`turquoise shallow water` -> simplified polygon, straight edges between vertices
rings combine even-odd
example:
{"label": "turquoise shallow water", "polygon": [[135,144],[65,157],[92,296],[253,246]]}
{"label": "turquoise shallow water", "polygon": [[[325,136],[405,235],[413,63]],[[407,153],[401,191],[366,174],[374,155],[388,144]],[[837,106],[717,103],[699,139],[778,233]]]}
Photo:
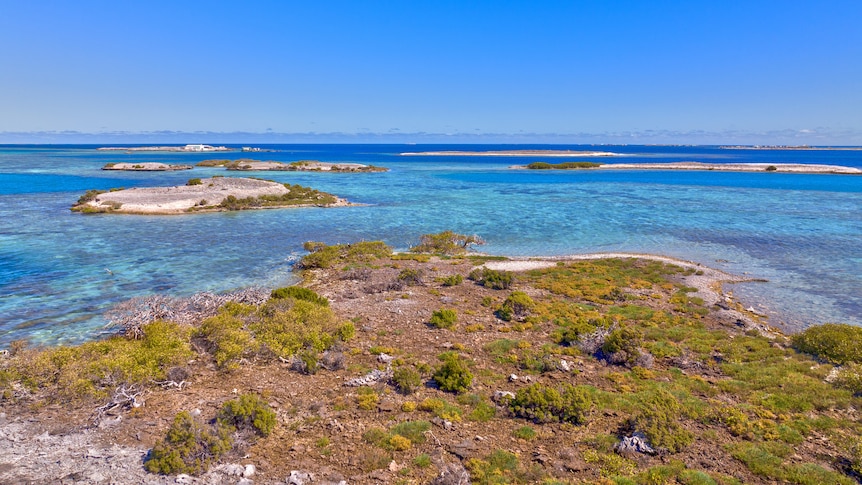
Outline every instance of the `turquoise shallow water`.
{"label": "turquoise shallow water", "polygon": [[480,235],[489,242],[482,251],[506,255],[561,255],[603,251],[621,251],[666,254],[770,281],[736,285],[732,289],[747,303],[770,315],[772,324],[794,329],[831,320],[862,325],[862,176],[658,171],[513,171],[507,167],[539,158],[403,157],[400,152],[456,149],[479,150],[538,148],[604,150],[627,155],[601,162],[703,161],[712,162],[826,163],[862,167],[862,151],[721,150],[715,147],[303,145],[278,145],[275,152],[254,154],[254,158],[288,161],[311,159],[368,163],[389,167],[391,172],[373,174],[265,173],[266,178],[316,187],[367,206],[331,209],[309,208],[157,217],[139,216],[86,216],[69,212],[70,205],[87,189],[184,184],[187,179],[226,173],[214,168],[168,173],[103,172],[99,168],[109,161],[155,161],[192,164],[207,158],[241,158],[243,154],[104,153],[87,146],[0,146],[0,346],[20,337],[47,344],[77,342],[95,337],[104,323],[101,314],[113,304],[133,296],[161,293],[185,295],[200,291],[226,291],[248,286],[275,287],[293,282],[292,263],[303,254],[302,243],[309,240],[337,243],[380,238],[400,250],[416,243],[420,234],[448,229]]}

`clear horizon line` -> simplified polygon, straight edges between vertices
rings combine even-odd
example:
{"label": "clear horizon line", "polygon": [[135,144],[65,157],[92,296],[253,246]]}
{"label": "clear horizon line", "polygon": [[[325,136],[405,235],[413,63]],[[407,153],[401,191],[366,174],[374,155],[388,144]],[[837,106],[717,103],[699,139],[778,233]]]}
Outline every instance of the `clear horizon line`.
{"label": "clear horizon line", "polygon": [[393,130],[386,132],[345,132],[341,131],[321,132],[182,131],[178,130],[134,131],[121,130],[94,132],[69,130],[15,131],[0,131],[0,144],[27,144],[176,143],[390,143],[461,143],[566,144],[709,145],[862,146],[862,131],[853,129],[834,130],[826,128],[811,129],[788,129],[765,131],[733,130],[718,131],[696,130],[666,130],[612,131],[597,133],[550,133],[530,132],[508,133],[471,133],[461,132],[445,133],[418,131],[408,132]]}

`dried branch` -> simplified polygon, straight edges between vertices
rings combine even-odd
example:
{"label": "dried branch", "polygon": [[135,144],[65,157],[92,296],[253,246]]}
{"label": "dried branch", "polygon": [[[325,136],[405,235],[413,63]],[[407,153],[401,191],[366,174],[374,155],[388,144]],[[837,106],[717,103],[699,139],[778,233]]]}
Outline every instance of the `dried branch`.
{"label": "dried branch", "polygon": [[216,314],[219,308],[229,302],[256,305],[261,305],[270,297],[270,291],[262,288],[249,288],[229,293],[217,295],[209,292],[198,293],[186,298],[177,298],[164,295],[153,295],[145,297],[136,297],[116,305],[106,312],[105,316],[109,323],[105,327],[118,327],[121,334],[136,339],[142,337],[143,333],[142,327],[154,321],[163,320],[183,324],[193,324]]}

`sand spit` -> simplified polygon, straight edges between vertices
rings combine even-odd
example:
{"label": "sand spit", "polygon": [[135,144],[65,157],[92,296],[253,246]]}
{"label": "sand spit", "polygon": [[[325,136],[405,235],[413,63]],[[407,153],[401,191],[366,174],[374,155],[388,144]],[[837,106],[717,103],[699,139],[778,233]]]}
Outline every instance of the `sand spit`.
{"label": "sand spit", "polygon": [[[133,188],[98,194],[90,200],[79,203],[72,209],[83,212],[104,212],[134,214],[178,214],[192,212],[210,212],[227,210],[219,206],[224,200],[231,196],[237,199],[257,198],[267,196],[281,197],[291,192],[283,183],[247,178],[216,177],[206,179],[192,185],[150,188]],[[336,202],[316,204],[312,203],[300,204],[293,203],[277,204],[269,204],[260,208],[308,206],[314,205],[337,206],[350,205],[345,199],[336,198]],[[329,194],[320,193],[320,197],[330,197]]]}
{"label": "sand spit", "polygon": [[194,167],[190,165],[172,165],[156,162],[145,162],[143,163],[110,163],[101,168],[104,170],[131,171],[169,171],[188,170]]}
{"label": "sand spit", "polygon": [[598,169],[615,170],[687,170],[743,172],[772,172],[822,174],[862,174],[862,170],[857,168],[834,165],[809,164],[755,163],[720,164],[696,162],[669,162],[671,163],[617,164],[602,164]]}
{"label": "sand spit", "polygon": [[[862,174],[859,168],[835,165],[811,164],[755,163],[746,163],[726,164],[695,162],[661,162],[659,163],[611,163],[585,168],[549,168],[559,170],[581,170],[585,169],[592,170],[677,170],[700,171],[749,172],[788,173],[823,174]],[[514,165],[509,168],[518,170],[531,169],[526,165]]]}
{"label": "sand spit", "polygon": [[665,256],[639,253],[608,252],[571,255],[556,257],[520,259],[512,259],[505,261],[493,261],[485,263],[485,266],[491,269],[518,272],[546,268],[554,266],[561,262],[580,260],[611,259],[616,258],[631,258],[664,262],[688,269],[695,269],[698,273],[686,277],[686,285],[697,288],[697,296],[702,298],[707,305],[712,306],[727,298],[721,291],[721,284],[764,281],[731,274],[698,263]]}
{"label": "sand spit", "polygon": [[622,156],[619,154],[610,152],[596,151],[545,150],[509,150],[505,151],[440,151],[418,152],[408,152],[400,153],[401,156],[486,156],[505,157],[507,156],[532,157],[601,157]]}

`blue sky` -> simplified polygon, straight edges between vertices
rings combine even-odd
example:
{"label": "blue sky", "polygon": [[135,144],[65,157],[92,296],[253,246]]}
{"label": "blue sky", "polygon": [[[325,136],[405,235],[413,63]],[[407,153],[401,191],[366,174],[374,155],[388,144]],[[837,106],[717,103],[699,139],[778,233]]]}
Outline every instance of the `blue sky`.
{"label": "blue sky", "polygon": [[350,1],[148,2],[0,0],[0,142],[116,138],[144,132],[149,140],[182,138],[185,133],[206,133],[209,138],[251,137],[258,140],[457,141],[684,143],[790,143],[862,145],[862,11],[861,1],[660,1]]}

